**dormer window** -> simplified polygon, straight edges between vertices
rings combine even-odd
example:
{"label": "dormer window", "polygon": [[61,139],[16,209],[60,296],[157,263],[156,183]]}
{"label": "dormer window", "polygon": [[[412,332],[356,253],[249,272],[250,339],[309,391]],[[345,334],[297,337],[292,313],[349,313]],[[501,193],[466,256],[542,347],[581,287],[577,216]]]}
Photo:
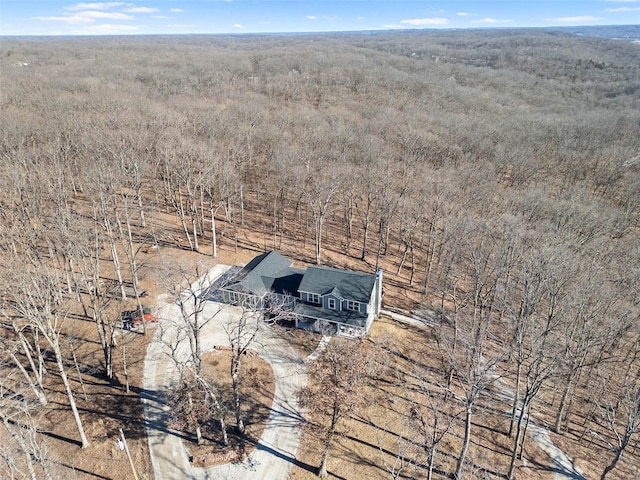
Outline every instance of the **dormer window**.
{"label": "dormer window", "polygon": [[331,309],[335,310],[336,308],[336,300],[333,298],[328,298],[328,300],[327,305],[329,309]]}
{"label": "dormer window", "polygon": [[310,303],[317,304],[321,304],[320,295],[318,294],[309,293],[308,296],[308,300]]}
{"label": "dormer window", "polygon": [[348,310],[358,312],[360,308],[360,303],[355,301],[346,301],[346,310]]}

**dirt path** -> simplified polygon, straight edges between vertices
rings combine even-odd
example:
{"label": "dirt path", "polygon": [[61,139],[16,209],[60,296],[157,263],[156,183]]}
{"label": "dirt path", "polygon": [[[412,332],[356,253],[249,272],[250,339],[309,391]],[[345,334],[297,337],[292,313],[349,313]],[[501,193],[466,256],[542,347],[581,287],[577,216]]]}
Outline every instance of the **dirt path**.
{"label": "dirt path", "polygon": [[[261,357],[272,366],[276,382],[274,399],[270,416],[263,434],[254,451],[245,462],[206,468],[194,468],[189,461],[186,449],[180,434],[166,428],[169,412],[166,405],[167,391],[176,383],[177,371],[170,357],[167,342],[177,344],[176,353],[179,357],[188,355],[188,345],[186,340],[177,340],[182,336],[176,327],[181,319],[178,307],[167,302],[165,298],[159,298],[158,315],[160,322],[146,356],[144,378],[144,389],[145,418],[149,441],[150,454],[156,480],[193,479],[286,479],[295,457],[300,435],[300,416],[295,391],[306,383],[306,375],[303,361],[287,341],[277,335],[265,324],[261,324],[255,348]],[[229,345],[222,326],[231,316],[240,314],[236,307],[209,302],[203,314],[214,318],[202,331],[202,352],[212,350],[215,345]],[[226,271],[226,266],[218,265],[208,273],[208,283],[212,282]]]}
{"label": "dirt path", "polygon": [[[538,425],[531,419],[528,431],[532,439],[551,459],[551,469],[554,473],[555,480],[586,480],[582,471],[574,465],[570,457],[553,443],[547,429]],[[418,318],[414,316],[410,317],[389,311],[380,312],[393,320],[420,328],[427,326],[432,327],[436,326],[433,319],[426,319]],[[512,402],[515,397],[514,393],[506,383],[496,375],[494,386],[499,391],[499,395],[506,401]],[[506,414],[511,415],[511,412],[505,412]]]}
{"label": "dirt path", "polygon": [[[550,457],[551,461],[550,469],[554,474],[554,480],[586,480],[582,471],[574,465],[570,457],[562,450],[555,445],[550,437],[548,428],[538,425],[534,419],[530,418],[527,430],[533,441]],[[494,388],[498,390],[498,395],[506,402],[514,403],[515,393],[498,375],[495,375]],[[504,413],[510,417],[512,413],[510,410]],[[519,408],[516,416],[520,414]]]}

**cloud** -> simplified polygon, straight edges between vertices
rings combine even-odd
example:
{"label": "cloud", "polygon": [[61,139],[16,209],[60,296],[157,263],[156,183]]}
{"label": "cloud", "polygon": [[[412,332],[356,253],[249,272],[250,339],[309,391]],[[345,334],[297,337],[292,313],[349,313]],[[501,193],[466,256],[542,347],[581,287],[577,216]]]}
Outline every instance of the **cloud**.
{"label": "cloud", "polygon": [[182,13],[184,10],[180,8],[172,8],[171,7],[170,12],[175,13]]}
{"label": "cloud", "polygon": [[616,8],[607,8],[606,11],[611,12],[625,12],[640,11],[640,7],[618,7]]}
{"label": "cloud", "polygon": [[90,19],[108,19],[125,20],[129,20],[133,18],[133,16],[122,13],[114,12],[92,11],[86,11],[82,12],[78,12],[75,16],[84,17]]}
{"label": "cloud", "polygon": [[474,13],[464,12],[458,12],[457,15],[460,16],[466,17],[467,16],[476,16],[478,15]]}
{"label": "cloud", "polygon": [[167,24],[166,27],[171,28],[194,28],[198,26],[194,24],[193,24]]}
{"label": "cloud", "polygon": [[152,15],[151,18],[160,19],[165,19],[170,18],[164,15]]}
{"label": "cloud", "polygon": [[96,20],[87,17],[75,15],[68,15],[66,16],[52,16],[46,17],[42,16],[38,17],[32,17],[29,19],[39,21],[58,22],[62,22],[71,24],[92,23]]}
{"label": "cloud", "polygon": [[141,29],[139,28],[141,27],[130,25],[104,24],[97,25],[93,25],[84,27],[82,33],[112,34],[116,34],[130,32],[135,32]]}
{"label": "cloud", "polygon": [[383,28],[396,29],[405,28],[407,28],[402,25],[398,24],[384,24],[380,26]]}
{"label": "cloud", "polygon": [[240,29],[245,27],[241,24],[235,23],[237,24],[231,25],[235,28],[239,28]]}
{"label": "cloud", "polygon": [[122,20],[131,20],[133,17],[124,13],[114,12],[108,12],[96,10],[90,11],[83,11],[61,16],[47,16],[31,17],[32,20],[55,22],[61,22],[71,24],[88,24],[95,23],[97,19]]}
{"label": "cloud", "polygon": [[107,10],[116,7],[124,5],[124,2],[98,2],[94,3],[80,3],[64,8],[67,10],[73,11],[82,10]]}
{"label": "cloud", "polygon": [[574,23],[587,22],[599,20],[601,19],[598,17],[584,15],[582,16],[578,16],[560,17],[552,19],[553,21],[563,23]]}
{"label": "cloud", "polygon": [[485,18],[478,20],[473,20],[473,23],[481,24],[480,23],[490,24],[509,23],[513,20],[505,19],[502,20],[488,17],[489,18]]}
{"label": "cloud", "polygon": [[157,8],[149,7],[131,7],[124,9],[125,12],[134,13],[151,13],[156,12],[160,9]]}
{"label": "cloud", "polygon": [[406,25],[418,26],[431,25],[444,25],[448,24],[448,20],[445,18],[423,18],[421,19],[411,19],[401,20],[400,23]]}
{"label": "cloud", "polygon": [[310,20],[316,20],[320,19],[329,20],[337,19],[339,17],[335,16],[327,16],[327,15],[320,17],[321,16],[309,15],[304,18],[306,18]]}

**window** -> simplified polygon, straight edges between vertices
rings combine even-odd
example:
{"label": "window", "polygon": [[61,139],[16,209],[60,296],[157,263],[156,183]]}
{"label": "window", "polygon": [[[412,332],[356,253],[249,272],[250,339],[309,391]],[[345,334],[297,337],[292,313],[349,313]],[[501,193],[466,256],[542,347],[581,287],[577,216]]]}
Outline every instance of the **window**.
{"label": "window", "polygon": [[308,300],[310,303],[319,304],[321,303],[320,299],[320,295],[316,294],[309,293],[308,296]]}
{"label": "window", "polygon": [[229,302],[233,304],[239,304],[243,301],[244,295],[240,294],[241,293],[230,291],[232,292],[228,292],[229,298]]}
{"label": "window", "polygon": [[351,301],[347,301],[346,304],[346,309],[352,311],[359,311],[360,305],[360,303],[359,302]]}
{"label": "window", "polygon": [[331,309],[335,310],[336,308],[336,302],[334,298],[328,298],[328,308]]}

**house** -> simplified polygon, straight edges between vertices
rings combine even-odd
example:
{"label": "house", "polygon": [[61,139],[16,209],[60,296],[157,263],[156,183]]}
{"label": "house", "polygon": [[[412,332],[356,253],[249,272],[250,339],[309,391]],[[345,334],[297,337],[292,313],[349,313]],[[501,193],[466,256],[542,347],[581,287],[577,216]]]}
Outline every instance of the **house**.
{"label": "house", "polygon": [[312,266],[305,269],[294,268],[291,261],[274,250],[257,256],[221,287],[223,302],[234,304],[248,304],[264,308],[265,304],[274,300],[292,313],[296,327],[323,333],[352,337],[365,335],[380,312],[382,296],[382,271],[370,274],[320,266]]}

